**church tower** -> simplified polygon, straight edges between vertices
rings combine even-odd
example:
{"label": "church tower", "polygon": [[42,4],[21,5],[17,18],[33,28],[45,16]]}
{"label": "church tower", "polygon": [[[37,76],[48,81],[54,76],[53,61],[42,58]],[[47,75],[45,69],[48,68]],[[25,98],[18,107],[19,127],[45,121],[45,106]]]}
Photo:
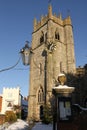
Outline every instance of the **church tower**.
{"label": "church tower", "polygon": [[48,12],[47,16],[42,16],[39,22],[35,19],[34,20],[34,24],[32,36],[32,45],[31,43],[32,49],[32,53],[30,67],[30,78],[29,97],[28,119],[30,120],[34,119],[39,121],[43,112],[43,105],[48,103],[51,95],[52,95],[52,88],[54,85],[54,81],[57,80],[58,74],[62,72],[69,73],[75,73],[76,71],[75,60],[74,47],[74,43],[72,26],[71,19],[69,15],[68,17],[64,19],[63,20],[61,15],[57,16],[52,14],[52,9],[51,5],[50,4],[48,8]]}

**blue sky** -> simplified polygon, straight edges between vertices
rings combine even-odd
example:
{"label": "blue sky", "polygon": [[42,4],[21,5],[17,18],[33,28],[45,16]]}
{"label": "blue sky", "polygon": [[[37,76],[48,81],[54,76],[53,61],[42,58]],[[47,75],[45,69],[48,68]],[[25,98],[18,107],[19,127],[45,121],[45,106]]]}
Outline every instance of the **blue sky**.
{"label": "blue sky", "polygon": [[[48,1],[50,0],[0,0],[0,70],[12,66],[16,63],[20,56],[19,52],[21,48],[25,45],[25,41],[28,40],[30,43],[32,39],[33,23],[33,19],[36,18],[39,20],[42,15],[46,15],[48,12]],[[51,0],[51,4],[53,9],[53,13],[56,13],[57,15],[60,13],[61,13],[63,18],[65,18],[69,15],[68,14],[71,16],[73,27],[74,38],[75,50],[76,62],[76,66],[84,66],[87,62],[87,35],[86,37],[87,31],[87,14],[86,16],[87,10],[87,0],[78,0],[80,1],[72,0]],[[21,92],[23,96],[27,96],[28,95],[29,87],[29,66],[27,66],[27,67],[22,64],[22,61],[20,61],[18,65],[13,69],[8,71],[1,72],[0,75],[0,93],[2,93],[3,86],[4,87],[13,87],[20,86]]]}

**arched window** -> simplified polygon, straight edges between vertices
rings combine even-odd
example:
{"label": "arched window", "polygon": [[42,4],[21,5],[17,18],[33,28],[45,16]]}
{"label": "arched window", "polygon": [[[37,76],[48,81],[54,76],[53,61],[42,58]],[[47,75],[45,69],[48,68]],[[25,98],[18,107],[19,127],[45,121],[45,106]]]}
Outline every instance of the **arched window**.
{"label": "arched window", "polygon": [[56,33],[55,31],[55,39],[60,40],[60,38],[59,33]]}
{"label": "arched window", "polygon": [[60,40],[59,30],[60,29],[56,28],[55,35],[55,39]]}
{"label": "arched window", "polygon": [[47,40],[47,31],[45,34],[45,43]]}
{"label": "arched window", "polygon": [[38,92],[38,101],[39,103],[43,102],[44,98],[43,88],[41,86]]}
{"label": "arched window", "polygon": [[44,34],[42,30],[40,38],[40,43],[44,42]]}

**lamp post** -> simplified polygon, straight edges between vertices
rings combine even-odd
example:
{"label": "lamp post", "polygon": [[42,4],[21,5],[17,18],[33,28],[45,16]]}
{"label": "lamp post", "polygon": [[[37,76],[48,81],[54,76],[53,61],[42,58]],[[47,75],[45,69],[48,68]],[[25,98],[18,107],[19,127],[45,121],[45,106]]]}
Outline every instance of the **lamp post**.
{"label": "lamp post", "polygon": [[57,111],[56,109],[57,113],[57,128],[56,126],[57,130],[59,130],[59,122],[62,121],[63,122],[70,121],[72,118],[71,103],[71,94],[74,90],[76,88],[72,87],[68,87],[66,84],[65,86],[66,78],[65,74],[60,74],[58,75],[58,79],[59,83],[61,84],[56,87],[53,87],[53,94],[55,95],[57,103]]}
{"label": "lamp post", "polygon": [[31,47],[29,47],[28,42],[27,40],[25,45],[20,51],[22,58],[23,64],[26,65],[30,65],[31,54],[32,50],[31,52]]}

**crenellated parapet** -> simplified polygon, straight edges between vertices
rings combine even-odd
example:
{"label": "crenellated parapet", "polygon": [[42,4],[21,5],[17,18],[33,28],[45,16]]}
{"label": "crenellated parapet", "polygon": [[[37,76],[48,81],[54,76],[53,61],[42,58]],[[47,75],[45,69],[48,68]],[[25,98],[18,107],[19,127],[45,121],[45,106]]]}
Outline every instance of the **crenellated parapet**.
{"label": "crenellated parapet", "polygon": [[67,25],[72,25],[71,19],[69,15],[67,18],[63,20],[63,24],[64,26]]}
{"label": "crenellated parapet", "polygon": [[34,22],[33,31],[35,32],[36,31],[44,25],[50,20],[51,20],[56,23],[62,26],[68,25],[72,25],[70,16],[66,17],[68,18],[62,19],[62,17],[60,13],[58,16],[56,14],[52,14],[52,9],[51,5],[49,5],[48,10],[48,15],[44,16],[41,16],[41,17],[40,21],[37,21],[35,17]]}
{"label": "crenellated parapet", "polygon": [[32,31],[36,31],[46,23],[47,23],[48,19],[48,16],[43,16],[45,17],[42,16],[40,21],[36,21],[38,20],[34,19],[34,25],[33,29],[35,29]]}

